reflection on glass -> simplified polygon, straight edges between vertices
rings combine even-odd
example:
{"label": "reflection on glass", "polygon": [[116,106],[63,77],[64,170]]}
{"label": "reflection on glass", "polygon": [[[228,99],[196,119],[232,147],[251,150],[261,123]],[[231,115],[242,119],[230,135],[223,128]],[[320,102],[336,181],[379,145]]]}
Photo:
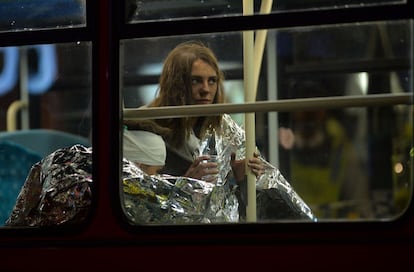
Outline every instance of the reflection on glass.
{"label": "reflection on glass", "polygon": [[0,224],[12,226],[42,226],[81,222],[87,213],[90,202],[91,167],[92,163],[91,150],[91,125],[91,43],[50,44],[0,48],[3,61],[0,77],[0,109],[1,113],[0,131]]}
{"label": "reflection on glass", "polygon": [[[196,0],[126,0],[126,17],[128,22],[135,23],[142,21],[179,19],[188,18],[199,18],[220,16],[243,15],[243,1],[235,0],[214,0],[210,1]],[[325,0],[293,0],[271,1],[261,0],[263,1],[251,1],[255,14],[263,13],[321,8],[337,8],[356,7],[370,5],[393,4],[401,4],[406,2],[406,0],[339,0],[335,1]]]}
{"label": "reflection on glass", "polygon": [[86,21],[86,0],[28,0],[18,1],[0,0],[0,31],[23,31],[50,28],[80,27],[85,25]]}
{"label": "reflection on glass", "polygon": [[[412,105],[389,103],[331,109],[332,101],[319,108],[307,108],[304,101],[301,109],[256,113],[256,144],[265,165],[270,172],[261,173],[257,181],[258,222],[273,222],[283,220],[303,220],[304,217],[286,217],[286,209],[271,202],[279,198],[283,204],[304,204],[295,207],[305,214],[308,207],[313,215],[304,218],[314,221],[335,220],[387,220],[396,218],[403,213],[411,201],[412,179]],[[411,21],[401,21],[278,30],[269,30],[260,74],[256,100],[300,101],[307,98],[315,99],[356,97],[367,98],[379,95],[386,98],[400,96],[410,99],[412,66]],[[212,133],[209,129],[200,134],[182,134],[183,139],[201,135],[193,141],[195,147],[184,164],[179,152],[167,151],[166,165],[161,172],[170,176],[147,176],[140,169],[132,168],[125,160],[122,181],[124,207],[128,217],[133,224],[175,223],[244,222],[243,185],[231,168],[221,176],[225,179],[232,175],[233,195],[212,183],[204,184],[200,177],[188,178],[190,167],[196,165],[196,160],[210,131],[215,137],[215,152],[208,155],[222,155],[220,162],[230,162],[232,145],[243,142],[243,116],[238,120],[232,115],[225,115],[224,121]],[[169,146],[168,133],[153,124],[166,128],[174,123],[171,118],[142,121],[134,117],[133,109],[161,104],[152,103],[161,94],[160,74],[169,52],[179,44],[186,41],[201,41],[214,52],[225,79],[218,78],[218,84],[225,82],[223,102],[238,103],[243,99],[243,67],[242,32],[227,33],[127,40],[121,41],[122,59],[122,91],[125,109],[124,123],[127,130],[152,130],[163,136]],[[277,187],[271,195],[260,190],[265,180]],[[228,206],[217,204],[206,199],[225,200]],[[199,81],[199,77],[190,77],[195,87]],[[292,194],[284,194],[282,187],[291,189]],[[242,143],[237,152],[244,159]]]}

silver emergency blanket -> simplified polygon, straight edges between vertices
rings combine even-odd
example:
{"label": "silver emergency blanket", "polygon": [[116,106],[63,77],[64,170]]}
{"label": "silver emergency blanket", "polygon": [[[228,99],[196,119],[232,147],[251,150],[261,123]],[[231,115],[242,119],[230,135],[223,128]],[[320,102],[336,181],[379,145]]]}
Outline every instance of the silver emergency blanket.
{"label": "silver emergency blanket", "polygon": [[[148,175],[135,165],[124,158],[123,163],[123,193],[125,213],[132,222],[136,224],[176,224],[178,223],[187,224],[221,222],[236,222],[238,219],[237,202],[228,206],[221,202],[223,201],[229,202],[229,200],[218,198],[219,194],[215,185],[201,180],[185,177],[181,177],[166,175]],[[228,209],[223,209],[223,207],[228,207]]]}
{"label": "silver emergency blanket", "polygon": [[[205,137],[200,141],[199,154],[216,154],[219,158],[219,182],[213,183],[191,178],[166,175],[148,175],[130,161],[123,159],[122,180],[120,190],[122,205],[127,218],[134,224],[186,224],[243,222],[246,196],[242,184],[237,184],[232,177],[230,163],[231,153],[236,151],[236,160],[245,158],[244,131],[228,115],[224,115],[221,129],[208,131]],[[11,226],[43,226],[82,222],[88,214],[92,197],[92,149],[79,145],[57,150],[44,158],[33,166],[18,197],[14,209],[5,224]],[[257,194],[257,212],[258,222],[299,219],[309,221],[317,221],[310,209],[285,179],[278,169],[261,158],[266,167],[265,173],[259,177],[256,184]]]}
{"label": "silver emergency blanket", "polygon": [[[224,115],[221,128],[217,130],[210,129],[201,140],[196,156],[207,154],[218,156],[219,175],[216,182],[212,183],[190,178],[165,175],[156,175],[150,176],[146,174],[132,163],[124,159],[123,164],[123,193],[125,213],[133,224],[175,224],[220,223],[243,222],[244,202],[246,198],[243,185],[238,185],[232,178],[230,160],[232,151],[236,153],[236,159],[245,159],[245,137],[244,130],[234,122],[230,116]],[[266,168],[265,172],[257,181],[257,207],[258,221],[286,220],[299,219],[310,221],[317,221],[311,210],[285,179],[279,170],[261,158]]]}
{"label": "silver emergency blanket", "polygon": [[[312,221],[317,221],[309,207],[296,192],[278,169],[269,163],[261,156],[259,156],[265,167],[265,172],[258,179],[256,183],[257,213],[258,220],[264,221],[278,219],[308,219]],[[218,186],[231,187],[231,168],[230,163],[231,153],[236,153],[236,160],[246,159],[245,136],[245,131],[228,115],[224,113],[220,129],[211,129],[206,132],[205,136],[201,141],[197,156],[208,154],[213,154],[220,158],[218,162],[219,164],[219,181]],[[247,199],[246,190],[241,184],[241,195],[237,198],[242,201]],[[226,194],[220,197],[230,199],[234,191],[220,190]],[[243,207],[238,209],[243,210]]]}
{"label": "silver emergency blanket", "polygon": [[82,222],[88,214],[91,202],[92,170],[92,149],[79,145],[75,145],[70,147],[57,150],[44,158],[39,162],[33,165],[19,194],[15,205],[6,223],[6,226],[48,226]]}

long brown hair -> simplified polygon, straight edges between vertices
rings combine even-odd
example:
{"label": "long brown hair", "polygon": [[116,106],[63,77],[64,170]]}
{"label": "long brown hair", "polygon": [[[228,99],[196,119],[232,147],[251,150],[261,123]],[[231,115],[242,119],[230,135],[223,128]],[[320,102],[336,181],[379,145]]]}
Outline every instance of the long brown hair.
{"label": "long brown hair", "polygon": [[164,127],[159,125],[156,121],[149,119],[145,119],[147,120],[124,120],[123,124],[127,129],[132,130],[142,130],[151,132],[159,135],[163,137],[164,137],[168,136],[171,131],[168,127]]}
{"label": "long brown hair", "polygon": [[[200,59],[206,62],[216,71],[217,77],[217,91],[213,103],[224,103],[224,90],[223,86],[224,76],[218,65],[218,61],[212,50],[199,41],[188,41],[180,44],[173,49],[165,59],[163,69],[161,74],[157,97],[149,105],[149,107],[172,106],[176,106],[187,105],[191,103],[192,95],[191,76],[192,66],[195,61]],[[190,134],[191,129],[195,127],[199,128],[198,135],[199,138],[209,126],[217,127],[220,125],[221,115],[216,116],[161,119],[156,120],[160,125],[171,129],[171,133],[166,137],[166,141],[177,147],[183,144],[186,139]]]}

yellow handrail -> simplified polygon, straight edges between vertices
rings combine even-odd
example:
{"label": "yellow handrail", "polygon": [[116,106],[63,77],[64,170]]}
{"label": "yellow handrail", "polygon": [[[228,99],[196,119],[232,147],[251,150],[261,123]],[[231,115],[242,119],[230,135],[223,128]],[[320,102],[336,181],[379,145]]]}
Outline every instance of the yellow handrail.
{"label": "yellow handrail", "polygon": [[15,100],[17,101],[12,102],[8,108],[7,113],[7,131],[15,131],[17,128],[17,114],[19,110],[28,106],[28,103],[24,101],[20,100]]}

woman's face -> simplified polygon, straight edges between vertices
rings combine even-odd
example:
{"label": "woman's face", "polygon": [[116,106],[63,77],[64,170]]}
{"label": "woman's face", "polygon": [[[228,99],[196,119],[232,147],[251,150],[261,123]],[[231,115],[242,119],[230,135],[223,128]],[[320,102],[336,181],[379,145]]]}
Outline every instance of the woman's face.
{"label": "woman's face", "polygon": [[213,67],[208,64],[204,61],[199,59],[193,63],[192,68],[191,74],[192,94],[192,104],[212,104],[218,88],[218,77]]}

